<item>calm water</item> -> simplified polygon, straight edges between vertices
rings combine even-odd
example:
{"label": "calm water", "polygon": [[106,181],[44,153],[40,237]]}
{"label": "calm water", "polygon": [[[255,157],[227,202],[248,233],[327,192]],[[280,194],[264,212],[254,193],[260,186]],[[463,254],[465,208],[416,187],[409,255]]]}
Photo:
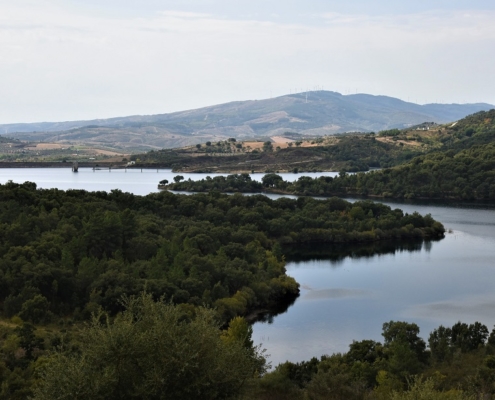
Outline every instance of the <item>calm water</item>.
{"label": "calm water", "polygon": [[480,321],[491,329],[495,323],[495,210],[488,208],[471,208],[447,206],[416,205],[385,202],[394,208],[400,208],[407,212],[417,211],[423,214],[429,213],[452,231],[441,241],[423,244],[418,251],[397,251],[393,254],[377,255],[369,257],[348,257],[339,261],[317,260],[287,263],[287,272],[301,284],[301,295],[285,314],[275,317],[272,323],[257,323],[254,327],[254,338],[257,344],[262,343],[271,355],[271,361],[275,365],[286,360],[295,361],[307,360],[311,357],[346,351],[352,340],[372,339],[381,341],[382,324],[391,320],[401,320],[418,323],[422,335],[426,340],[430,332],[441,324],[451,325],[460,320],[469,323]]}
{"label": "calm water", "polygon": [[[268,349],[273,365],[286,360],[299,361],[324,354],[346,351],[352,340],[372,339],[381,340],[381,323],[393,320],[404,320],[419,324],[424,339],[439,324],[450,325],[460,320],[469,323],[477,320],[492,328],[495,322],[495,209],[476,205],[432,205],[385,202],[395,208],[400,208],[407,212],[429,213],[452,231],[441,241],[424,244],[414,251],[403,251],[367,257],[351,256],[338,261],[316,259],[309,261],[287,263],[287,272],[301,284],[301,295],[285,314],[276,316],[271,323],[258,323],[254,325],[253,339]],[[67,169],[0,169],[0,184],[10,180],[17,182],[34,181],[42,188],[105,190],[117,189],[142,195],[157,191],[157,183],[164,178],[171,181],[176,174],[168,170],[131,170],[95,171],[83,168],[76,174]],[[187,179],[197,180],[211,174],[181,174]],[[293,180],[303,175],[322,175],[321,174],[282,174],[285,179]],[[252,178],[260,180],[263,174],[254,174]]]}
{"label": "calm water", "polygon": [[[174,177],[179,174],[170,170],[130,169],[100,170],[94,171],[90,168],[80,168],[78,173],[73,173],[70,168],[0,168],[0,183],[5,183],[9,180],[18,183],[22,183],[26,181],[36,182],[39,188],[56,188],[64,190],[71,189],[84,189],[90,191],[109,191],[113,189],[117,189],[139,195],[144,195],[158,191],[157,186],[160,181],[165,179],[172,183]],[[301,176],[337,176],[337,172],[326,172],[324,173],[307,173],[301,174],[283,173],[279,174],[284,180],[295,181]],[[199,180],[209,176],[213,177],[226,174],[213,174],[179,173],[186,179]],[[251,175],[253,179],[260,181],[265,174],[260,173]]]}

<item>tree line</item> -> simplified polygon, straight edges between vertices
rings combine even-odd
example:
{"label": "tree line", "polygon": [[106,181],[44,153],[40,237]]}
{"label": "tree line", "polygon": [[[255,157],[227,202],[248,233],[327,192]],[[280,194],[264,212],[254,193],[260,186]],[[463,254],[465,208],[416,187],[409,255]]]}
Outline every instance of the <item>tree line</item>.
{"label": "tree line", "polygon": [[2,347],[3,364],[0,373],[2,380],[0,398],[4,399],[134,399],[249,399],[336,400],[463,400],[492,399],[495,393],[495,328],[490,333],[486,326],[478,322],[469,324],[458,322],[450,327],[440,326],[430,333],[427,342],[420,337],[419,325],[402,321],[390,321],[383,324],[383,342],[368,339],[352,342],[347,352],[313,358],[308,361],[281,363],[268,373],[267,355],[261,347],[253,345],[251,328],[242,317],[232,318],[227,329],[221,331],[213,310],[202,307],[187,310],[162,299],[155,301],[150,294],[144,293],[136,296],[122,298],[123,310],[113,318],[103,312],[96,313],[89,324],[72,337],[55,337],[48,332],[43,335],[27,323],[7,332]]}
{"label": "tree line", "polygon": [[[118,190],[108,192],[89,192],[81,190],[38,189],[32,181],[21,184],[9,182],[0,186],[0,301],[2,316],[0,327],[0,398],[25,398],[32,393],[32,385],[39,379],[38,368],[53,350],[65,351],[69,360],[57,358],[55,371],[86,371],[89,376],[101,376],[101,386],[113,385],[113,377],[104,375],[98,365],[110,374],[118,373],[91,358],[78,358],[84,351],[109,353],[90,346],[98,336],[112,331],[115,320],[122,329],[131,329],[133,323],[126,311],[130,303],[123,302],[123,296],[137,298],[144,291],[149,297],[139,308],[153,307],[150,302],[160,300],[174,316],[176,324],[188,323],[199,315],[204,326],[225,327],[237,317],[282,307],[295,299],[300,291],[297,282],[285,274],[285,253],[310,244],[340,245],[377,242],[392,239],[425,239],[442,238],[444,227],[428,215],[410,214],[368,201],[352,203],[336,198],[321,201],[310,198],[272,200],[262,195],[247,196],[221,194],[215,191],[193,195],[178,195],[165,191],[141,197]],[[80,333],[73,327],[97,315],[91,333]],[[222,345],[213,340],[211,344],[221,357]],[[262,366],[248,358],[245,365],[257,365],[258,373],[262,373]],[[128,342],[107,341],[118,349]],[[81,376],[66,373],[82,385]],[[138,383],[148,385],[151,374]],[[123,340],[131,336],[119,330]],[[86,335],[92,338],[90,344],[83,339]],[[70,361],[79,362],[84,364],[66,364]],[[247,379],[242,371],[240,381]]]}
{"label": "tree line", "polygon": [[134,298],[124,297],[125,310],[111,321],[103,314],[95,315],[90,325],[83,330],[77,351],[66,348],[53,352],[40,363],[34,365],[36,380],[27,388],[32,390],[34,400],[77,399],[226,399],[237,398],[249,382],[256,380],[266,371],[266,360],[261,349],[254,346],[251,339],[252,329],[242,317],[233,318],[227,329],[221,332],[213,309],[198,307],[191,314],[172,304],[161,301],[154,302],[152,297],[144,293]]}
{"label": "tree line", "polygon": [[372,340],[352,341],[347,352],[324,356],[297,363],[287,362],[281,364],[257,381],[253,390],[247,398],[258,399],[337,399],[356,400],[373,399],[386,400],[393,399],[463,400],[492,399],[495,394],[495,328],[490,332],[486,326],[478,322],[469,324],[458,322],[450,327],[440,326],[431,332],[426,343],[419,335],[420,330],[418,325],[402,321],[390,321],[383,324],[383,343]]}
{"label": "tree line", "polygon": [[315,178],[302,176],[293,182],[284,181],[280,175],[268,174],[263,177],[261,183],[253,181],[245,174],[239,174],[235,176],[208,178],[197,181],[176,182],[162,187],[170,190],[204,191],[212,190],[248,192],[268,192],[310,196],[363,196],[405,199],[452,199],[471,200],[484,199],[491,200],[495,199],[495,143],[478,145],[456,152],[452,149],[447,151],[431,153],[414,158],[410,162],[396,167],[365,173],[350,174],[342,171],[337,177],[322,176]]}

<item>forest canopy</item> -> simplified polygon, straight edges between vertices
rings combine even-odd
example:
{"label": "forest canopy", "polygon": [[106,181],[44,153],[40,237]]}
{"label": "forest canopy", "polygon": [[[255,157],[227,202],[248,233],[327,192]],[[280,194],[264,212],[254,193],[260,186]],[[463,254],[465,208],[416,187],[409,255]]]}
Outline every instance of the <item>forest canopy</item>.
{"label": "forest canopy", "polygon": [[[444,227],[429,215],[405,214],[400,210],[369,201],[348,202],[338,198],[323,200],[308,198],[272,200],[263,195],[245,196],[240,194],[228,195],[213,191],[209,194],[179,195],[165,191],[142,197],[116,190],[107,193],[76,190],[38,189],[32,181],[21,184],[9,182],[0,186],[0,300],[2,316],[0,327],[0,399],[52,398],[56,395],[60,398],[90,398],[158,398],[168,390],[181,398],[234,398],[242,387],[264,371],[266,359],[252,345],[247,319],[258,312],[286,307],[299,295],[299,284],[285,273],[285,254],[308,245],[368,244],[405,239],[409,241],[437,239],[444,236]],[[150,344],[164,341],[167,334],[188,342],[174,341],[179,347],[174,360],[181,360],[184,374],[167,381],[152,379],[166,373],[173,363],[164,356],[170,353]],[[205,357],[187,359],[188,353],[183,349],[196,349]],[[174,386],[175,382],[190,382],[190,391]],[[83,321],[91,321],[88,328],[76,329]]]}
{"label": "forest canopy", "polygon": [[371,242],[390,239],[438,238],[443,236],[444,227],[428,215],[406,214],[382,204],[365,201],[352,203],[336,198],[321,201],[310,198],[272,200],[264,196],[225,195],[214,193],[189,196],[162,192],[140,197],[114,189],[111,193],[76,190],[37,189],[34,183],[17,184],[10,182],[0,187],[0,299],[5,317],[18,316],[33,323],[48,321],[56,316],[71,316],[77,319],[86,319],[99,307],[113,314],[121,310],[119,302],[122,295],[138,294],[145,289],[157,298],[163,296],[177,304],[215,306],[222,321],[227,322],[236,315],[246,315],[254,310],[270,308],[298,296],[298,284],[285,274],[284,246],[295,247],[310,243],[326,244]]}

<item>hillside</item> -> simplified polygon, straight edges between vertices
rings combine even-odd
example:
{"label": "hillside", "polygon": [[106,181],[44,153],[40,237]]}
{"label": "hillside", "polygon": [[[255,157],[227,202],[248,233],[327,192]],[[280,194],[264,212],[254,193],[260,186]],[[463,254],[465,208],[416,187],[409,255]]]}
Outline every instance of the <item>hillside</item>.
{"label": "hillside", "polygon": [[[368,173],[350,174],[343,173],[334,178],[329,177],[311,178],[302,176],[295,182],[287,182],[275,174],[266,175],[263,179],[263,187],[253,188],[251,184],[238,184],[234,189],[240,191],[271,191],[290,194],[315,196],[366,196],[415,199],[416,198],[432,199],[495,200],[495,109],[487,112],[479,112],[456,123],[418,132],[427,132],[427,136],[413,135],[413,131],[390,130],[381,132],[376,139],[367,140],[363,137],[354,139],[357,143],[361,142],[361,147],[370,149],[369,153],[377,153],[371,148],[378,142],[383,144],[396,142],[396,147],[404,149],[407,145],[412,146],[408,142],[428,141],[423,154],[405,162],[404,153],[398,152],[394,159],[389,152],[389,158],[399,165]],[[173,190],[200,191],[214,190],[232,191],[229,178],[225,182],[210,180],[178,182],[160,187]],[[344,147],[341,140],[334,148]]]}
{"label": "hillside", "polygon": [[374,96],[365,94],[345,95],[328,91],[320,91],[287,95],[269,99],[232,102],[198,109],[166,114],[143,116],[132,116],[98,120],[66,122],[48,122],[28,124],[12,124],[0,125],[0,134],[22,140],[72,144],[81,143],[121,150],[144,151],[152,149],[171,148],[194,144],[229,139],[266,138],[292,132],[311,137],[346,132],[366,132],[408,127],[427,121],[442,123],[458,120],[471,113],[492,108],[490,104],[432,104],[420,105],[385,96]]}
{"label": "hillside", "polygon": [[350,172],[365,171],[371,168],[386,168],[402,164],[416,157],[441,150],[455,149],[460,150],[469,148],[476,144],[486,144],[491,142],[492,121],[495,110],[473,114],[460,120],[441,125],[431,122],[419,124],[405,129],[391,129],[373,133],[360,133],[324,136],[313,139],[305,139],[302,135],[292,134],[272,137],[265,141],[237,141],[234,137],[224,141],[212,142],[174,149],[166,149],[130,156],[131,160],[147,164],[159,164],[164,167],[168,167],[177,172],[216,172],[243,173],[247,172],[328,171],[345,171]]}
{"label": "hillside", "polygon": [[315,139],[301,139],[297,140],[281,137],[275,137],[271,140],[263,142],[239,142],[232,138],[228,140],[176,149],[166,149],[140,154],[131,155],[130,159],[140,164],[157,164],[162,167],[171,168],[177,172],[225,172],[229,173],[260,172],[270,172],[339,171],[344,169],[348,171],[362,171],[371,168],[385,167],[398,164],[413,157],[424,153],[425,149],[414,144],[401,145],[393,140],[381,140],[376,138],[374,134],[345,134],[337,136],[326,136]]}

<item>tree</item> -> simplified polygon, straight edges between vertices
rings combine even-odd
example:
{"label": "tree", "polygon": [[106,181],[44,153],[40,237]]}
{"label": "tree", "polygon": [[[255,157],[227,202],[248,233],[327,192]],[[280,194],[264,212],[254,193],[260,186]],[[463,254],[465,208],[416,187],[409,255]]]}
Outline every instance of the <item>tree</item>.
{"label": "tree", "polygon": [[262,179],[262,183],[264,187],[276,187],[281,183],[283,182],[283,178],[279,175],[273,173],[269,173],[269,174],[264,175]]}
{"label": "tree", "polygon": [[476,396],[474,395],[470,395],[458,390],[451,390],[447,392],[442,392],[435,389],[435,382],[433,378],[429,378],[425,380],[420,376],[415,376],[409,383],[409,391],[399,392],[395,391],[390,394],[389,398],[392,400],[418,400],[422,399],[427,400],[475,400]]}
{"label": "tree", "polygon": [[180,175],[178,175],[173,178],[174,180],[174,182],[178,183],[182,180],[184,180],[184,177]]}
{"label": "tree", "polygon": [[24,323],[21,327],[16,328],[16,333],[19,338],[20,347],[24,349],[25,353],[25,357],[29,360],[34,358],[34,353],[36,349],[42,350],[44,347],[43,339],[35,335],[36,328],[32,324],[28,323]]}
{"label": "tree", "polygon": [[388,370],[394,374],[404,379],[408,376],[418,373],[428,360],[428,354],[426,351],[426,345],[423,339],[419,337],[419,328],[416,324],[398,321],[392,321],[383,324],[383,331],[382,335],[385,340],[384,344],[388,358]]}
{"label": "tree", "polygon": [[436,329],[431,332],[428,340],[429,346],[431,353],[433,359],[438,362],[442,362],[450,356],[451,352],[451,344],[452,330],[441,325]]}
{"label": "tree", "polygon": [[221,336],[222,340],[226,343],[233,343],[237,341],[247,348],[253,348],[253,342],[251,338],[252,334],[252,328],[243,317],[235,317],[229,322],[229,326],[227,330],[223,331]]}
{"label": "tree", "polygon": [[[159,301],[155,303],[149,294],[143,294],[136,298],[124,299],[125,311],[118,315],[113,322],[104,314],[95,315],[90,326],[83,333],[80,355],[54,354],[41,366],[39,384],[35,389],[35,399],[102,399],[106,398],[147,399],[171,398],[176,399],[224,399],[236,397],[245,383],[260,373],[260,360],[264,360],[258,350],[252,347],[243,334],[233,334],[234,340],[222,340],[213,310],[196,308],[192,317],[183,308]],[[244,329],[234,329],[239,332]]]}
{"label": "tree", "polygon": [[267,141],[263,143],[263,151],[266,152],[271,152],[273,151],[273,147],[271,142],[269,141]]}
{"label": "tree", "polygon": [[450,328],[446,328],[442,326],[436,329],[430,334],[429,343],[432,355],[436,361],[440,361],[444,360],[453,353],[455,349],[459,349],[463,352],[469,352],[483,346],[488,336],[488,331],[487,327],[479,322],[468,325],[465,323],[458,322]]}
{"label": "tree", "polygon": [[44,320],[47,314],[49,306],[49,302],[43,295],[37,295],[30,299],[26,301],[22,304],[21,313],[20,311],[19,315],[23,320],[32,322],[33,323],[39,323]]}

